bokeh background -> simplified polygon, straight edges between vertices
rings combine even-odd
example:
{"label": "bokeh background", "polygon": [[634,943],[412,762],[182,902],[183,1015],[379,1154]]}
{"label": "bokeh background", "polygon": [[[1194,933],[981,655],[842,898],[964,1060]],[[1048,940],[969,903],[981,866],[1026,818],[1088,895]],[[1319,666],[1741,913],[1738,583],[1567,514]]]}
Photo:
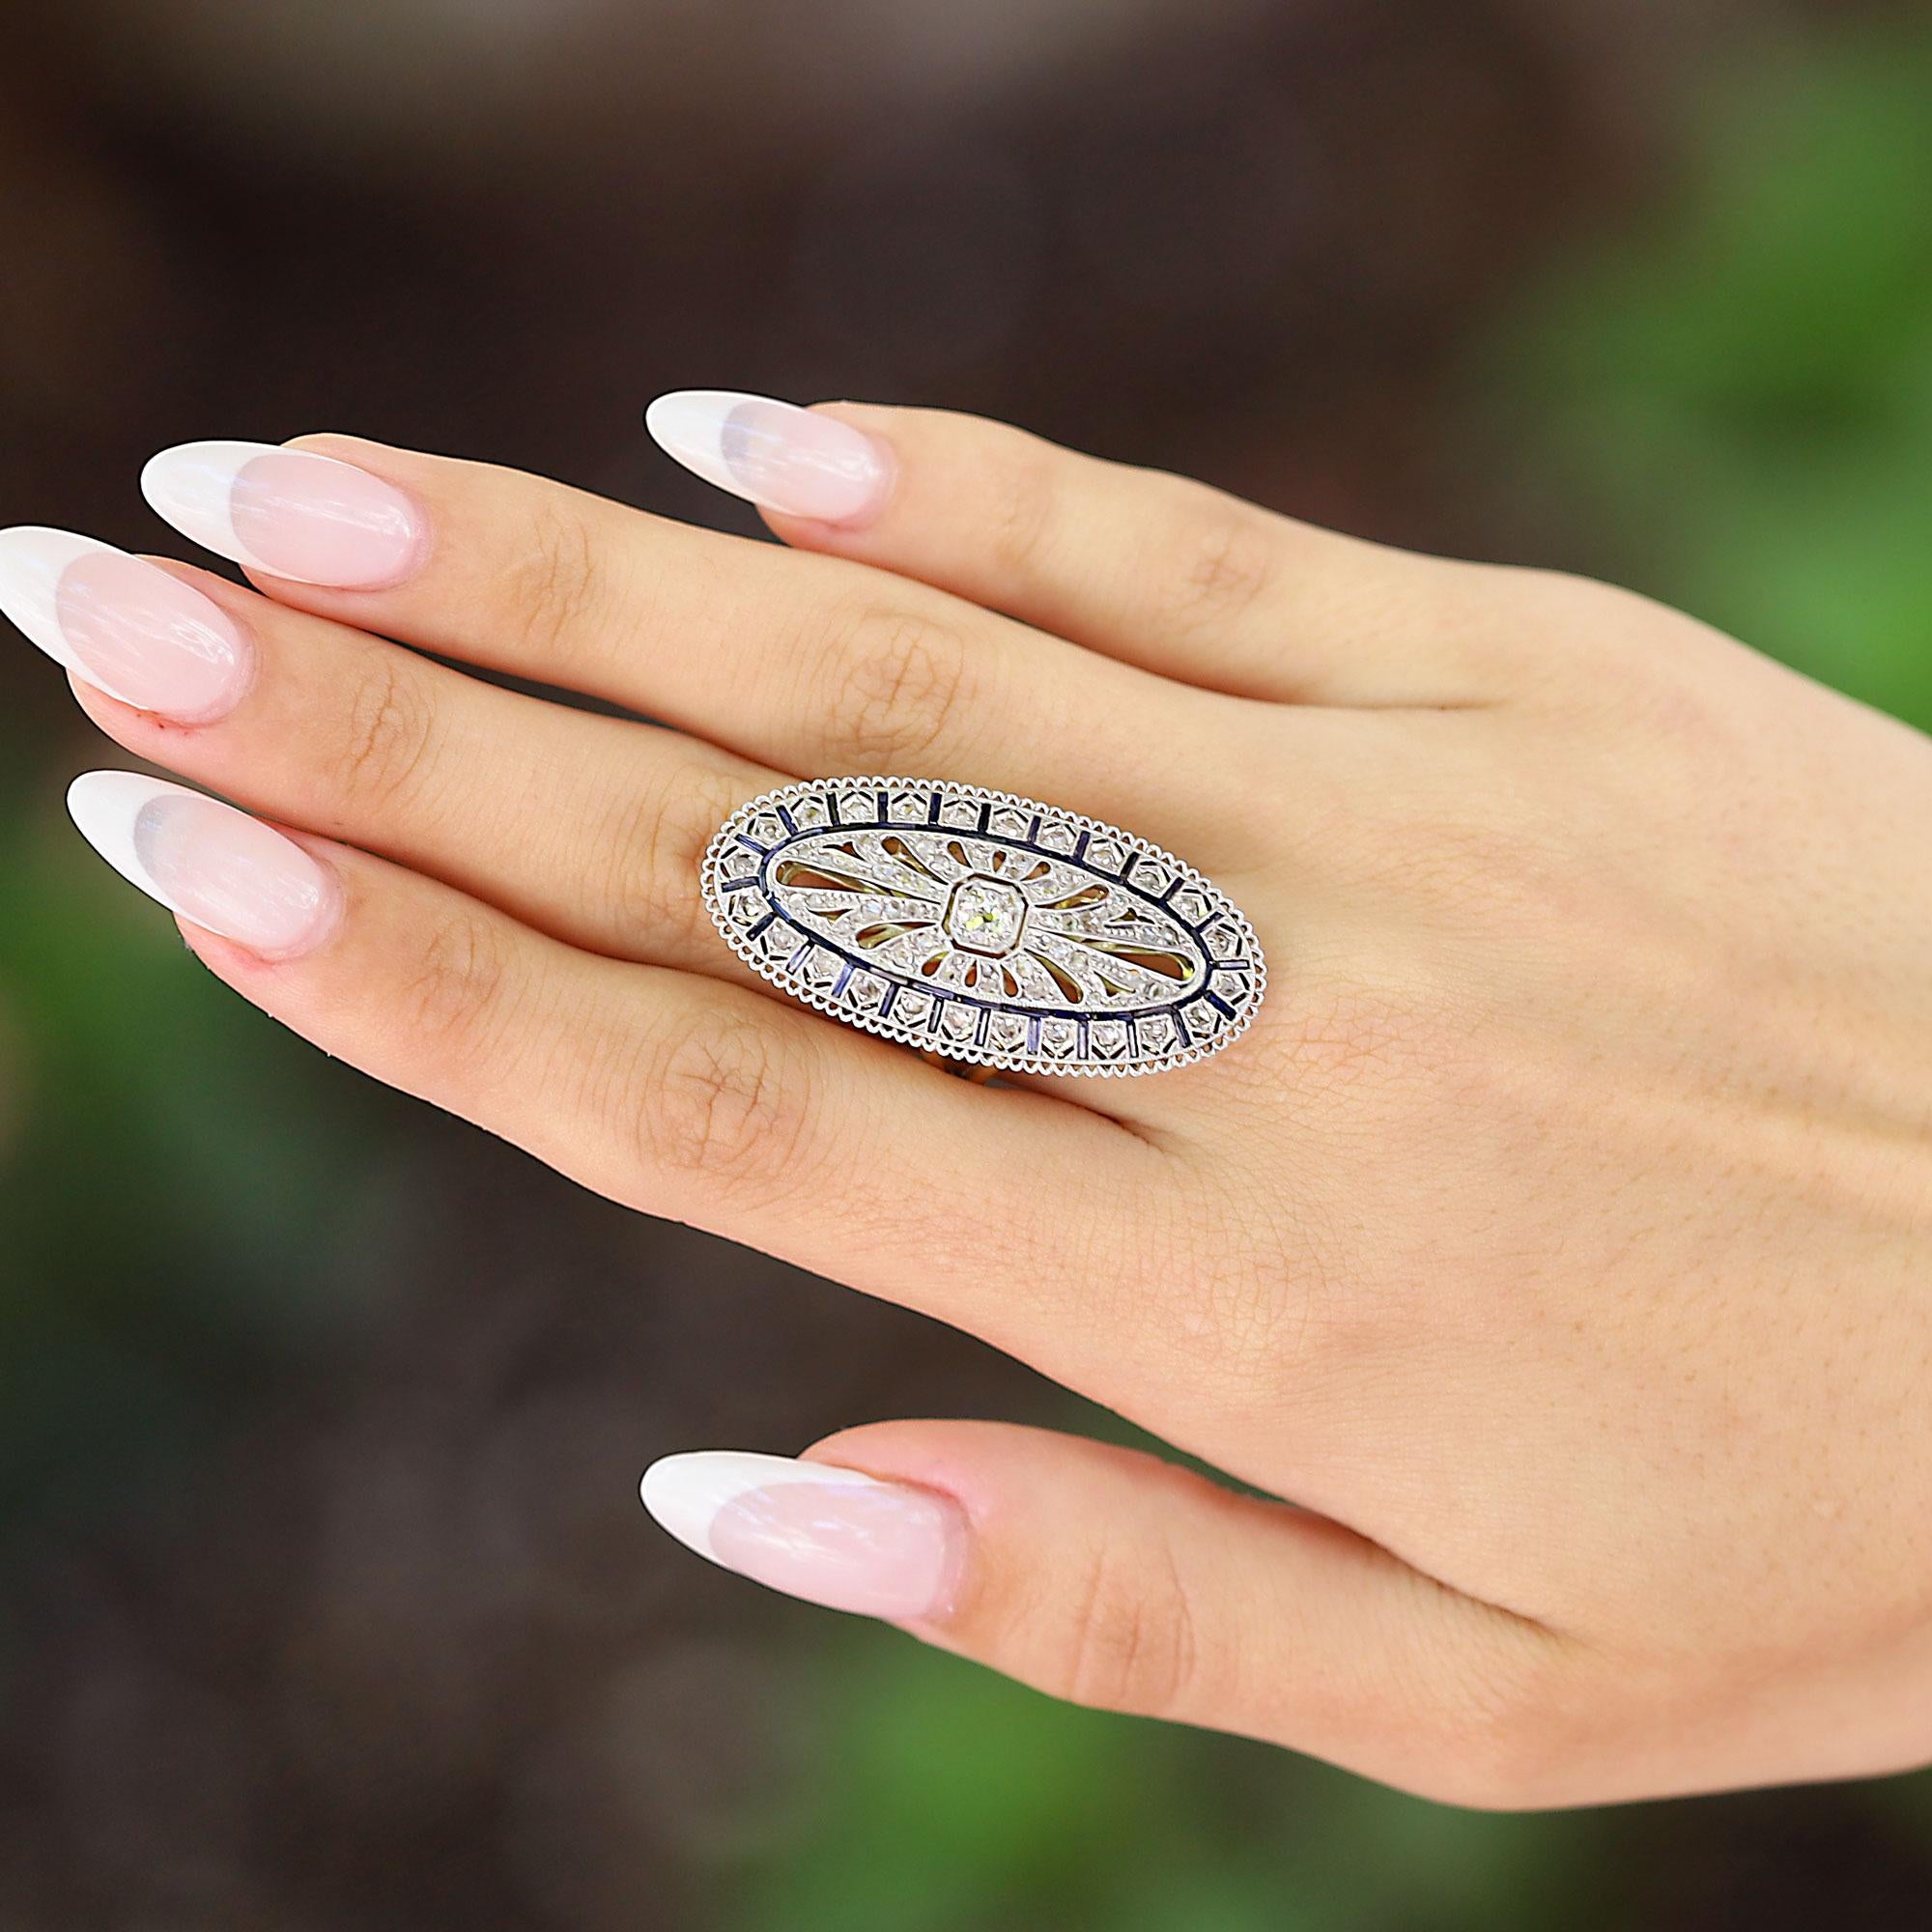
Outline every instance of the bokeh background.
{"label": "bokeh background", "polygon": [[[169,546],[134,489],[143,456],[172,440],[338,429],[544,469],[664,514],[754,527],[651,450],[637,420],[649,394],[686,384],[937,403],[992,412],[1115,456],[1194,471],[1295,513],[1409,545],[1578,567],[1634,582],[1923,725],[1932,708],[1932,13],[1751,0],[13,0],[0,76],[0,521],[65,525],[138,549]],[[331,1065],[223,991],[71,835],[58,805],[66,778],[103,757],[49,665],[16,639],[0,651],[0,1927],[663,1932],[1433,1932],[1435,1927],[1918,1927],[1932,1921],[1932,1789],[1923,1778],[1524,1820],[1457,1814],[1258,1747],[1062,1709],[896,1636],[777,1600],[685,1557],[639,1518],[635,1475],[658,1452],[715,1443],[790,1450],[843,1423],[926,1411],[1107,1425],[973,1343],[725,1245],[612,1210],[497,1145]]]}

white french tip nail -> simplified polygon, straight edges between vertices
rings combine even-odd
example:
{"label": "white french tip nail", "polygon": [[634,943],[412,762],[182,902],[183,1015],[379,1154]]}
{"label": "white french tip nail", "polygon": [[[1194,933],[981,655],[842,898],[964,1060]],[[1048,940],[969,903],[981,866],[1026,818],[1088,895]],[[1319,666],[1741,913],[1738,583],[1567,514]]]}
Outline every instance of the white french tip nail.
{"label": "white french tip nail", "polygon": [[143,809],[157,799],[204,800],[208,795],[139,773],[115,770],[99,770],[79,775],[69,786],[66,802],[70,816],[84,838],[125,879],[173,913],[188,916],[187,909],[156,881],[140,855],[136,840],[136,827]]}
{"label": "white french tip nail", "polygon": [[830,413],[743,392],[683,389],[657,398],[645,411],[646,429],[667,453],[713,486],[784,515],[833,524],[858,523],[875,513],[889,493],[893,467],[881,443]]}
{"label": "white french tip nail", "polygon": [[804,1483],[833,1489],[886,1489],[891,1487],[860,1472],[779,1456],[747,1452],[715,1451],[676,1453],[651,1463],[642,1476],[639,1492],[643,1507],[667,1533],[709,1561],[722,1561],[711,1542],[711,1527],[723,1509],[743,1494]]}
{"label": "white french tip nail", "polygon": [[142,474],[142,490],[156,511],[193,540],[253,571],[291,582],[354,589],[386,589],[412,576],[424,560],[429,534],[420,507],[403,491],[367,469],[311,449],[240,441],[204,441],[175,446],[151,459]]}
{"label": "white french tip nail", "polygon": [[269,570],[269,566],[237,535],[232,513],[234,480],[248,463],[274,450],[278,446],[256,441],[206,440],[181,444],[161,450],[146,463],[139,477],[142,495],[156,514],[192,541],[217,554],[252,569]]}
{"label": "white french tip nail", "polygon": [[334,926],[342,902],[334,874],[295,841],[261,820],[202,793],[135,772],[97,771],[78,777],[68,789],[68,810],[81,835],[127,881],[178,916],[271,959],[291,959],[322,943]]}
{"label": "white french tip nail", "polygon": [[668,392],[654,399],[647,407],[644,419],[647,432],[667,454],[713,486],[753,501],[752,495],[733,473],[724,450],[724,427],[737,409],[766,400],[745,392],[691,389]]}
{"label": "white french tip nail", "polygon": [[88,554],[116,554],[113,547],[81,535],[44,526],[16,526],[0,531],[0,610],[28,639],[63,668],[89,677],[65,639],[59,623],[57,598],[60,580],[71,563]]}

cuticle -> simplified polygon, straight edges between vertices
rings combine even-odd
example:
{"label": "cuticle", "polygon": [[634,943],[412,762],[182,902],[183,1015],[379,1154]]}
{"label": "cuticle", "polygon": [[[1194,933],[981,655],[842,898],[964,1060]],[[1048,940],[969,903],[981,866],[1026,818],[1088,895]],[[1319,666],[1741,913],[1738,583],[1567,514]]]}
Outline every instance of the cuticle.
{"label": "cuticle", "polygon": [[856,517],[827,524],[829,528],[856,532],[869,529],[883,517],[895,498],[900,478],[901,469],[895,448],[889,442],[868,431],[858,431],[879,455],[880,474],[878,485],[865,509]]}

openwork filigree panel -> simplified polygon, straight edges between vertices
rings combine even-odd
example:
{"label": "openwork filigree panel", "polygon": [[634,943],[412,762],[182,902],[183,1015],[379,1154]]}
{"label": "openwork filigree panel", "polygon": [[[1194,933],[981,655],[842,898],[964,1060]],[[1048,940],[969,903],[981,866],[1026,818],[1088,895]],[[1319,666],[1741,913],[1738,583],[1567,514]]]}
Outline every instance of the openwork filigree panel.
{"label": "openwork filigree panel", "polygon": [[1250,924],[1223,894],[1166,851],[1117,828],[1033,801],[951,781],[839,778],[775,789],[747,805],[721,829],[706,853],[701,882],[706,907],[736,952],[772,982],[850,1024],[952,1059],[1018,1071],[1116,1075],[1177,1067],[1219,1049],[1243,1030],[1264,991],[1264,966]]}

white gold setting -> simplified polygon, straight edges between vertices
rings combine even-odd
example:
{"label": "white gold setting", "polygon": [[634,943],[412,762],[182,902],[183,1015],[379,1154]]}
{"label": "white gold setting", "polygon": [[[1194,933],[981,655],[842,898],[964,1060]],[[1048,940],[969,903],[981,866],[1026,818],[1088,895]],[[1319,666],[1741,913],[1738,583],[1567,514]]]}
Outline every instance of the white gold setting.
{"label": "white gold setting", "polygon": [[1217,1051],[1242,1033],[1265,992],[1265,966],[1250,923],[1213,885],[1158,846],[1105,823],[1014,795],[944,781],[838,777],[780,787],[741,807],[711,840],[700,874],[705,907],[736,953],[772,983],[838,1019],[947,1060],[1009,1071],[1122,1077],[1190,1065]]}

